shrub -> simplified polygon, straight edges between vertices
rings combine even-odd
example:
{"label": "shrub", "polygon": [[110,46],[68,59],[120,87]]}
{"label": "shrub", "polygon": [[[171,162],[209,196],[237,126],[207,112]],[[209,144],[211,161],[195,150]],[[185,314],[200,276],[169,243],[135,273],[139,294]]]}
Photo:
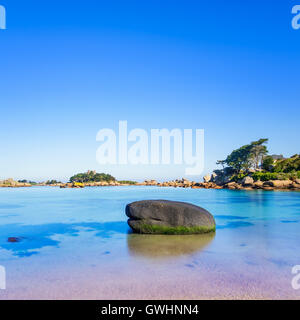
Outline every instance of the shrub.
{"label": "shrub", "polygon": [[299,155],[294,155],[294,156],[290,158],[277,161],[273,170],[275,172],[282,172],[289,173],[295,171],[299,171],[300,169],[300,159]]}
{"label": "shrub", "polygon": [[125,184],[134,185],[138,183],[136,181],[124,180],[120,180],[122,181],[117,181],[121,184]]}
{"label": "shrub", "polygon": [[257,172],[252,175],[253,179],[256,181],[261,180],[259,181],[278,180],[293,180],[299,178],[300,178],[300,171],[294,171],[289,173],[279,172],[280,173],[274,172]]}
{"label": "shrub", "polygon": [[234,175],[231,179],[231,181],[237,182],[241,180],[248,175],[244,173],[240,173],[236,175]]}
{"label": "shrub", "polygon": [[278,175],[277,173],[265,172],[255,172],[252,176],[255,182],[256,181],[261,181],[276,180],[278,179]]}
{"label": "shrub", "polygon": [[61,183],[59,181],[55,180],[48,180],[46,183],[46,185],[51,185]]}
{"label": "shrub", "polygon": [[286,174],[287,177],[288,175],[288,179],[294,180],[296,179],[300,179],[300,171],[293,171],[291,172]]}

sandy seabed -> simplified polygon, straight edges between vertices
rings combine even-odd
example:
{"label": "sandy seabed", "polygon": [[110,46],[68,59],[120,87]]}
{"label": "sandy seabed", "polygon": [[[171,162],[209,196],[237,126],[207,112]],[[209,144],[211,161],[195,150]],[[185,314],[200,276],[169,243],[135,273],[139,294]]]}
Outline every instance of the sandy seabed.
{"label": "sandy seabed", "polygon": [[[255,191],[203,190],[145,187],[121,187],[74,189],[36,188],[0,191],[0,264],[6,268],[6,290],[0,290],[0,299],[295,299],[300,300],[300,290],[294,290],[292,286],[292,267],[300,264],[300,252],[298,247],[300,230],[300,198],[298,194],[290,192],[281,192],[271,193]],[[217,225],[216,233],[205,235],[167,236],[151,235],[137,235],[129,232],[124,209],[128,202],[145,198],[177,200],[189,202],[203,207],[214,213]],[[16,243],[7,242],[9,237],[21,237],[21,241]]]}
{"label": "sandy seabed", "polygon": [[[64,245],[59,249],[69,251],[66,255],[61,254],[54,259],[51,258],[51,248],[44,249],[44,254],[40,256],[33,256],[29,259],[16,259],[10,262],[7,268],[7,289],[0,291],[0,299],[128,299],[258,299],[300,299],[300,291],[294,290],[291,285],[292,276],[291,267],[268,261],[263,256],[260,261],[256,257],[254,262],[251,256],[241,260],[231,259],[227,252],[222,256],[213,252],[214,237],[207,236],[198,244],[203,251],[183,253],[189,242],[194,242],[194,236],[185,236],[183,247],[179,248],[175,241],[182,240],[180,236],[168,242],[166,248],[161,247],[162,251],[155,250],[156,246],[163,240],[160,236],[156,236],[152,250],[147,250],[149,244],[153,243],[151,236],[141,236],[145,239],[135,247],[131,242],[138,240],[139,236],[135,235],[129,235],[127,241],[131,245],[123,246],[118,245],[108,247],[109,241],[105,241],[96,249],[92,244],[88,246],[89,233],[82,232],[81,237],[65,240]],[[87,241],[84,252],[76,251],[77,245],[82,248],[79,242],[83,237]],[[74,247],[71,255],[69,245]],[[175,250],[171,244],[175,244]]]}

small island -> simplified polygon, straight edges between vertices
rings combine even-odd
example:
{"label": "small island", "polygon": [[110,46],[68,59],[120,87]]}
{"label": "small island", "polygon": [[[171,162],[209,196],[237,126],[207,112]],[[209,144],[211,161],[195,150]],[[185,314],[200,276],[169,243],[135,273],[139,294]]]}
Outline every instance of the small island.
{"label": "small island", "polygon": [[4,180],[0,181],[0,187],[9,187],[13,188],[20,187],[45,186],[65,188],[79,188],[99,186],[123,186],[136,185],[137,182],[129,180],[125,180],[117,181],[117,179],[110,174],[102,173],[98,173],[95,171],[89,170],[85,173],[79,173],[72,176],[67,183],[61,182],[57,180],[51,179],[53,180],[48,180],[44,182],[35,182],[26,180],[22,180],[16,181],[11,178]]}
{"label": "small island", "polygon": [[102,173],[98,173],[95,171],[89,170],[85,173],[80,173],[75,175],[71,177],[68,183],[64,184],[60,184],[61,189],[62,188],[81,188],[86,187],[107,186],[133,185],[137,183],[134,181],[117,181],[116,178],[109,174]]}

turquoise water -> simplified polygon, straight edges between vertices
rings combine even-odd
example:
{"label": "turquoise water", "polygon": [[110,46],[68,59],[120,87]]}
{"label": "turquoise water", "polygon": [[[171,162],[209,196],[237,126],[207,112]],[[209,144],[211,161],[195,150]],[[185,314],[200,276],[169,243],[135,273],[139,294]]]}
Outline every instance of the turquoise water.
{"label": "turquoise water", "polygon": [[[0,264],[6,268],[6,290],[0,290],[0,299],[133,299],[137,298],[146,299],[222,298],[226,299],[237,298],[287,298],[300,299],[300,291],[294,290],[291,285],[292,278],[291,269],[294,265],[300,265],[299,237],[300,233],[300,192],[290,192],[238,191],[148,187],[133,187],[107,187],[76,189],[63,189],[47,187],[39,187],[12,189],[0,188]],[[190,202],[203,207],[215,215],[217,226],[216,234],[210,235],[178,236],[133,235],[127,225],[124,210],[127,203],[143,199],[165,199]],[[14,243],[8,242],[8,237],[19,237],[22,241]]]}

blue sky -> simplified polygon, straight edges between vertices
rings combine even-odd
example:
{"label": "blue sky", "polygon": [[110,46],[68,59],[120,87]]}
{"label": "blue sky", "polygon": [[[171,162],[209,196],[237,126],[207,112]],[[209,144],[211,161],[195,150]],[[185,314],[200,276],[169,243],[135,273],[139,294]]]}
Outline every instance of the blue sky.
{"label": "blue sky", "polygon": [[117,128],[118,120],[127,120],[129,129],[140,128],[147,130],[154,128],[199,128],[205,130],[205,173],[214,169],[216,160],[225,158],[233,149],[262,137],[270,138],[268,151],[288,156],[299,152],[299,117],[300,31],[291,28],[292,7],[300,2],[283,0],[271,1],[193,1],[187,0],[183,1],[68,1],[60,0],[26,1],[0,0],[7,10],[7,30],[0,30],[0,110],[1,114],[0,139],[0,178],[6,178],[42,180],[52,178],[65,180],[73,174],[91,169],[108,172],[120,179],[140,179],[144,178],[171,179],[184,176],[184,168],[180,166],[100,166],[96,160],[96,151],[99,145],[95,136],[101,128]]}

